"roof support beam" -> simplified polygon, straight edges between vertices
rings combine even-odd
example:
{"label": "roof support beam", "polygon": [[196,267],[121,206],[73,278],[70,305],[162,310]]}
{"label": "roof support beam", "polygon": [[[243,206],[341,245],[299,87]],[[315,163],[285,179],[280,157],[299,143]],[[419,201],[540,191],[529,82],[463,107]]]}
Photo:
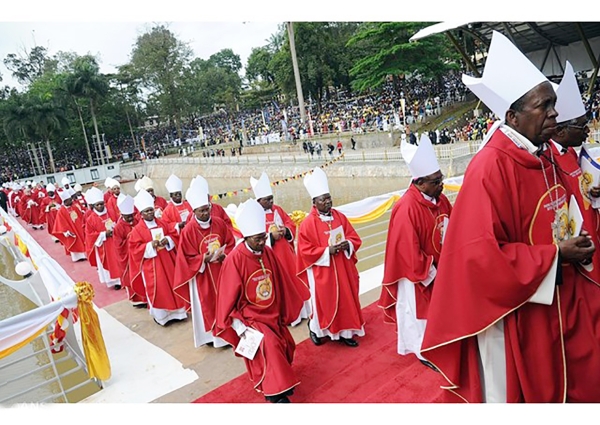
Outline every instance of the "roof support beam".
{"label": "roof support beam", "polygon": [[552,49],[557,60],[558,65],[559,65],[561,70],[561,74],[565,75],[564,74],[564,68],[562,64],[560,56],[559,56],[555,45],[552,45]]}
{"label": "roof support beam", "polygon": [[598,62],[595,57],[592,50],[588,40],[585,34],[581,25],[581,23],[577,22],[576,21],[575,25],[578,32],[585,48],[592,64],[594,68],[598,68]]}
{"label": "roof support beam", "polygon": [[540,70],[543,74],[543,70],[545,66],[547,60],[552,47],[553,46],[552,43],[549,43],[544,55],[544,58],[541,65]]}
{"label": "roof support beam", "polygon": [[450,31],[446,31],[445,33],[448,38],[457,50],[469,68],[474,74],[477,78],[481,76],[475,65],[472,62],[462,47],[451,33]]}
{"label": "roof support beam", "polygon": [[514,45],[517,46],[517,44],[513,36],[512,32],[510,28],[506,22],[503,22],[501,23],[507,36]]}

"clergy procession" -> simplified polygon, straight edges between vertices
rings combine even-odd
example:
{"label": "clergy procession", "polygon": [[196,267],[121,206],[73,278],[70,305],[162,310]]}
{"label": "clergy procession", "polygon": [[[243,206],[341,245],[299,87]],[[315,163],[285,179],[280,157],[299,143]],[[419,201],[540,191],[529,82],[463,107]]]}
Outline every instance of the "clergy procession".
{"label": "clergy procession", "polygon": [[[463,75],[463,82],[498,118],[470,163],[454,206],[444,194],[444,178],[432,142],[424,133],[416,145],[403,141],[399,149],[413,179],[392,210],[388,226],[381,291],[377,302],[381,315],[378,325],[395,328],[398,356],[413,356],[441,378],[445,402],[600,402],[600,279],[599,224],[600,191],[582,170],[578,150],[587,139],[589,118],[571,65],[567,61],[561,84],[551,83],[506,37],[494,31],[483,75],[479,78]],[[348,218],[336,209],[326,172],[318,166],[304,177],[304,186],[313,206],[300,225],[279,205],[267,172],[248,177],[254,196],[238,206],[234,214],[213,202],[207,179],[198,174],[186,188],[175,173],[165,183],[170,200],[156,195],[154,181],[146,175],[135,182],[135,194],[122,193],[119,181],[107,177],[103,191],[94,185],[83,193],[80,185],[65,179],[58,185],[35,182],[4,184],[9,213],[21,218],[34,231],[45,230],[73,262],[86,261],[97,270],[99,282],[115,290],[125,290],[132,308],[146,309],[155,325],[167,328],[173,322],[191,320],[194,345],[228,349],[243,361],[254,389],[271,403],[289,403],[303,377],[294,367],[295,343],[289,328],[301,326],[313,345],[338,344],[345,350],[360,350],[368,330],[360,303],[357,255],[363,242]]]}

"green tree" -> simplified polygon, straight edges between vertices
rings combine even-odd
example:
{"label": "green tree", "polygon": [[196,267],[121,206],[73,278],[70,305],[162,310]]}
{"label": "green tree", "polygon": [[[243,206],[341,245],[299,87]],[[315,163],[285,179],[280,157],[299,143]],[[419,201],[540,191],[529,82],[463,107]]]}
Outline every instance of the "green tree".
{"label": "green tree", "polygon": [[3,61],[7,69],[11,71],[12,75],[19,83],[27,85],[31,83],[44,74],[48,67],[53,65],[48,56],[46,48],[41,46],[34,46],[30,51],[20,55],[13,53],[8,54]]}
{"label": "green tree", "polygon": [[180,88],[182,84],[183,71],[189,63],[192,51],[188,44],[181,41],[164,25],[159,25],[154,27],[148,32],[138,37],[132,51],[130,64],[135,74],[140,76],[141,84],[156,94],[160,101],[161,108],[164,114],[173,119],[179,138],[182,138],[180,118]]}
{"label": "green tree", "polygon": [[[67,75],[63,81],[63,88],[71,97],[76,106],[82,127],[85,143],[90,164],[93,164],[93,162],[90,150],[80,105],[77,101],[78,98],[86,99],[89,103],[90,111],[97,141],[101,141],[98,127],[96,111],[97,104],[101,99],[105,97],[108,91],[108,83],[106,78],[99,71],[99,66],[95,58],[90,55],[75,58],[72,64],[72,72]],[[101,164],[105,163],[103,150],[98,148]]]}
{"label": "green tree", "polygon": [[427,79],[432,78],[437,78],[450,69],[457,68],[457,55],[444,37],[440,35],[436,35],[414,42],[408,40],[419,30],[432,24],[428,22],[368,22],[363,24],[357,33],[346,43],[350,47],[361,47],[367,54],[355,62],[350,71],[350,75],[353,79],[352,84],[353,88],[362,91],[380,86],[390,76],[396,77],[402,75],[419,75]]}

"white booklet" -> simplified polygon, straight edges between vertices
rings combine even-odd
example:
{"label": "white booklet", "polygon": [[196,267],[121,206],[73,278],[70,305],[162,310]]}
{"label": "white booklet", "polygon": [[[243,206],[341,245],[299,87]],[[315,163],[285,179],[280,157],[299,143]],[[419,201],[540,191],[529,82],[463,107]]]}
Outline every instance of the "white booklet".
{"label": "white booklet", "polygon": [[163,229],[161,227],[158,227],[150,229],[153,241],[154,240],[160,241],[165,238]]}
{"label": "white booklet", "polygon": [[600,163],[598,159],[600,155],[600,149],[597,147],[587,146],[584,144],[581,149],[579,157],[579,163],[582,173],[581,179],[582,191],[585,195],[589,197],[591,204],[593,208],[600,208],[600,198],[594,198],[589,195],[590,189],[600,185]]}
{"label": "white booklet", "polygon": [[569,219],[569,237],[575,237],[580,235],[582,229],[583,223],[583,217],[579,207],[576,199],[574,195],[571,195],[569,202],[569,213],[568,211]]}
{"label": "white booklet", "polygon": [[236,347],[235,352],[251,360],[254,358],[262,340],[264,336],[262,333],[252,328],[248,327],[245,331],[242,337],[240,337],[240,341]]}
{"label": "white booklet", "polygon": [[214,251],[209,261],[210,262],[214,262],[218,259],[221,254],[223,254],[225,249],[227,245],[225,244]]}
{"label": "white booklet", "polygon": [[330,231],[329,238],[329,245],[331,246],[336,245],[344,241],[345,241],[345,237],[344,233],[343,228],[344,227],[340,226],[336,228],[335,228]]}

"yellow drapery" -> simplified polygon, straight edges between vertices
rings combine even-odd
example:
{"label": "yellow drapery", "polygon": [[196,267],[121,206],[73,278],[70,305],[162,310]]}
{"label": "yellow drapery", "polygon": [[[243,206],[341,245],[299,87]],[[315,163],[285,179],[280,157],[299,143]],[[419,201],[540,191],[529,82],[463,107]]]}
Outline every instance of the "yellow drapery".
{"label": "yellow drapery", "polygon": [[93,307],[92,300],[94,296],[94,291],[92,285],[88,282],[78,282],[75,286],[74,290],[78,298],[78,308],[81,327],[82,339],[82,343],[90,378],[95,378],[101,380],[106,380],[110,378],[111,374],[111,368],[100,327],[98,316]]}

